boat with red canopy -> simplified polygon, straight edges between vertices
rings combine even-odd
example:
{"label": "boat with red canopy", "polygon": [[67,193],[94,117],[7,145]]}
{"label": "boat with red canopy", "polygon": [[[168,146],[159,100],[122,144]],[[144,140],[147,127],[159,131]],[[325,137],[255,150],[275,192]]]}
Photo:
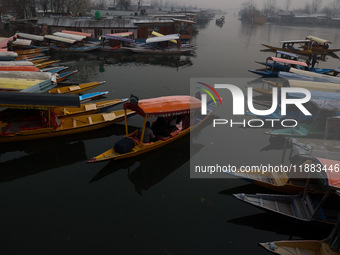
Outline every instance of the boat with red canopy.
{"label": "boat with red canopy", "polygon": [[[208,102],[207,107],[207,115],[200,115],[201,104],[201,100],[190,96],[167,96],[162,97],[137,101],[139,99],[135,97],[130,97],[130,102],[124,104],[124,111],[132,110],[145,119],[141,130],[136,130],[129,134],[127,120],[125,116],[125,122],[126,136],[121,140],[116,143],[115,147],[91,159],[87,162],[96,162],[113,159],[116,160],[136,156],[161,147],[174,141],[179,139],[187,134],[194,128],[195,128],[205,120],[206,120],[216,107],[214,103]],[[144,137],[147,126],[147,118],[157,118],[150,127],[156,137],[151,141],[145,141]],[[131,145],[131,148],[129,148],[125,151],[121,151],[118,145],[122,140]],[[163,127],[161,123],[165,123]],[[176,123],[173,125],[168,123]]]}

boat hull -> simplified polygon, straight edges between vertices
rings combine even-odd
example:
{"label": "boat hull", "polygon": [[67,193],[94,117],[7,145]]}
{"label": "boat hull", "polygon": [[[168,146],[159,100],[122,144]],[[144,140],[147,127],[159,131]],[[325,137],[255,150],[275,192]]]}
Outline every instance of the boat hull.
{"label": "boat hull", "polygon": [[[120,110],[109,113],[103,113],[88,115],[83,115],[75,117],[68,117],[62,118],[62,124],[58,128],[54,130],[51,128],[42,128],[31,130],[24,130],[12,135],[0,135],[0,143],[21,142],[23,141],[36,140],[57,137],[78,134],[91,131],[100,129],[111,125],[121,121],[125,119],[124,110]],[[132,115],[135,113],[131,111],[127,115]]]}

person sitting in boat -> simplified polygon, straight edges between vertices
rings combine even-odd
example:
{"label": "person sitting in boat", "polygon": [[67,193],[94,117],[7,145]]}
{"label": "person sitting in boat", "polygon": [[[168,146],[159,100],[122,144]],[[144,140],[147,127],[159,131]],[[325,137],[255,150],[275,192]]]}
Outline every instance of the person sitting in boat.
{"label": "person sitting in boat", "polygon": [[[156,138],[154,134],[152,129],[150,127],[150,122],[148,121],[147,120],[144,133],[143,142],[144,143],[149,143],[155,141],[155,137]],[[142,132],[141,129],[139,132],[139,136],[143,135],[140,133]]]}
{"label": "person sitting in boat", "polygon": [[169,136],[169,132],[167,123],[164,117],[158,117],[154,124],[153,123],[152,127],[151,127],[155,136],[161,136],[165,137]]}
{"label": "person sitting in boat", "polygon": [[289,50],[295,51],[297,50],[293,47],[293,43],[289,43],[287,47]]}
{"label": "person sitting in boat", "polygon": [[312,61],[311,70],[313,70],[316,63],[318,63],[317,58],[318,57],[314,54],[312,58]]}
{"label": "person sitting in boat", "polygon": [[168,127],[169,133],[171,133],[180,129],[178,127],[177,125],[182,126],[182,124],[180,124],[181,120],[181,116],[179,115],[177,116],[172,116],[168,118],[168,124],[169,122]]}

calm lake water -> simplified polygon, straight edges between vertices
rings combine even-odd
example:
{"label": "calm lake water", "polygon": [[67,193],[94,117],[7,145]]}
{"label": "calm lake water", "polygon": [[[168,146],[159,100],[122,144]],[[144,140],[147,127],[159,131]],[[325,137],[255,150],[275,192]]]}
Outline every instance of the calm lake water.
{"label": "calm lake water", "polygon": [[[238,179],[189,179],[190,156],[189,137],[158,151],[131,160],[87,164],[86,160],[108,149],[124,136],[124,125],[122,123],[102,130],[72,137],[18,144],[0,145],[0,199],[1,203],[0,222],[1,254],[147,254],[164,255],[209,254],[270,254],[257,244],[266,241],[293,239],[323,239],[329,234],[329,228],[321,225],[299,223],[267,213],[237,200],[230,195],[239,192],[251,193],[266,192]],[[303,39],[309,34],[332,40],[332,48],[340,48],[340,37],[337,28],[301,27],[292,27],[269,24],[258,26],[243,24],[234,16],[228,14],[223,28],[216,26],[214,20],[202,29],[194,40],[198,48],[195,56],[168,57],[158,56],[124,55],[96,52],[88,54],[53,55],[72,70],[80,70],[71,80],[76,82],[107,81],[104,85],[91,91],[109,91],[107,98],[127,98],[131,94],[144,98],[171,95],[189,94],[190,78],[230,77],[253,79],[258,78],[247,70],[259,67],[255,60],[262,61],[271,54],[259,51],[262,43],[279,46],[280,40]],[[235,129],[227,135],[231,143],[226,144],[224,156],[234,162],[248,162],[252,159],[269,159],[273,162],[280,163],[282,146],[270,146],[268,139],[261,130]],[[325,62],[320,62],[319,67],[338,67],[338,60],[330,58]],[[141,124],[141,118],[133,116],[128,123],[138,128]]]}

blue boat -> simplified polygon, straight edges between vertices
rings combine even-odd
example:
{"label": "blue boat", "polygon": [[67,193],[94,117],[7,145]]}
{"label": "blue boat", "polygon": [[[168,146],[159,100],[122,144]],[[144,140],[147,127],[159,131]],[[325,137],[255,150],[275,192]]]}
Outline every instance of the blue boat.
{"label": "blue boat", "polygon": [[96,92],[83,94],[79,96],[80,102],[82,103],[90,101],[94,99],[96,99],[105,95],[109,93],[110,92],[107,91],[103,92]]}
{"label": "blue boat", "polygon": [[[278,77],[279,71],[288,71],[291,67],[308,68],[308,66],[306,63],[298,61],[281,58],[273,57],[268,57],[265,64],[266,68],[265,69],[249,70],[249,72],[268,78],[273,78]],[[272,63],[268,61],[273,61]]]}

